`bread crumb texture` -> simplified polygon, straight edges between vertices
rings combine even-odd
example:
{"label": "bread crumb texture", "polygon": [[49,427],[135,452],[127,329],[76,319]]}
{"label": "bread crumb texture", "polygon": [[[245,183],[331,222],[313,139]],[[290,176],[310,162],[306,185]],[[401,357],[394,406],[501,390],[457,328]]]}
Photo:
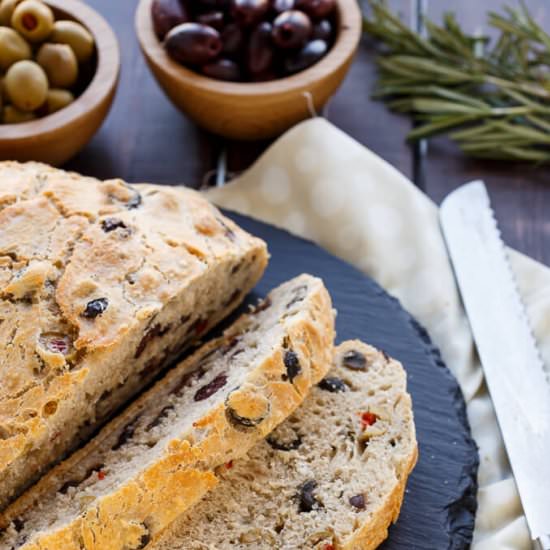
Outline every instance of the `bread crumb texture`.
{"label": "bread crumb texture", "polygon": [[266,244],[243,231],[193,190],[144,184],[130,185],[119,179],[100,181],[35,163],[0,162],[0,382],[0,508],[8,502],[25,483],[74,444],[78,435],[130,397],[160,369],[169,357],[201,334],[236,306],[260,277],[267,263]]}
{"label": "bread crumb texture", "polygon": [[336,349],[334,366],[327,376],[313,389],[300,408],[242,459],[217,469],[220,484],[195,506],[175,521],[151,547],[157,550],[268,550],[372,550],[387,537],[389,525],[398,519],[407,479],[417,460],[417,446],[410,395],[406,391],[406,374],[400,363],[360,341],[347,341]]}
{"label": "bread crumb texture", "polygon": [[224,468],[245,454],[297,409],[314,385],[323,378],[331,365],[334,335],[334,315],[329,294],[320,279],[302,275],[273,290],[260,305],[234,322],[221,336],[207,343],[178,365],[111,422],[89,443],[47,474],[0,515],[0,548],[28,550],[122,550],[142,548],[153,542],[170,523],[189,508],[217,483],[215,469]]}

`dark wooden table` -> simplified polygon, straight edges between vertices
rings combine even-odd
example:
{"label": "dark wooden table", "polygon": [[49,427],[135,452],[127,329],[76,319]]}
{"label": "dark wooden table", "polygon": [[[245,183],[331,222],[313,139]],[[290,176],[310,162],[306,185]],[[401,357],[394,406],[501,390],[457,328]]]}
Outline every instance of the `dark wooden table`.
{"label": "dark wooden table", "polygon": [[[140,53],[134,30],[134,12],[137,0],[88,0],[90,4],[103,14],[111,24],[119,38],[122,56],[122,74],[117,96],[106,122],[92,141],[67,167],[98,178],[121,177],[132,182],[183,183],[197,188],[215,167],[221,149],[227,148],[229,171],[238,172],[249,166],[268,143],[249,143],[225,142],[199,129],[175,109],[165,97],[149,72]],[[407,119],[389,113],[382,104],[370,100],[369,94],[376,76],[372,52],[366,44],[362,44],[345,83],[330,103],[326,114],[329,120],[388,161],[413,180],[436,202],[440,202],[445,195],[460,184],[480,177],[487,183],[506,242],[521,251],[550,265],[550,168],[467,160],[445,138],[429,141],[426,154],[420,156],[403,142],[409,126]],[[429,17],[438,20],[444,10],[453,9],[469,30],[484,29],[486,11],[499,10],[506,0],[439,0],[428,3],[427,10]],[[527,4],[539,21],[550,27],[546,0],[529,0]],[[407,0],[391,0],[404,17],[409,19],[416,8],[415,2]],[[510,5],[516,5],[518,0],[507,0]]]}

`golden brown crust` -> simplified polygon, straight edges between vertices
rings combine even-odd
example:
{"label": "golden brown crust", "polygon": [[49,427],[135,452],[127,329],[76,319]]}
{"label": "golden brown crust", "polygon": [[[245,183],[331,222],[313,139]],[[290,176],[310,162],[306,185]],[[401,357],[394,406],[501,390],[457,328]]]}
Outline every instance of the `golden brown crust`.
{"label": "golden brown crust", "polygon": [[[118,550],[137,547],[142,536],[154,538],[178,515],[188,508],[217,482],[212,470],[219,465],[244,455],[250,448],[297,408],[311,386],[317,382],[330,367],[334,334],[334,317],[328,293],[320,280],[301,275],[297,280],[307,282],[310,288],[309,298],[299,315],[288,320],[280,319],[284,332],[283,342],[298,355],[302,371],[292,380],[282,380],[287,371],[281,349],[275,349],[248,374],[241,390],[248,400],[268,400],[270,412],[256,428],[246,430],[238,429],[229,421],[225,405],[220,403],[193,423],[193,430],[171,440],[166,446],[161,456],[152,463],[143,467],[139,474],[92,503],[75,519],[47,534],[40,534],[22,546],[21,550],[85,549]],[[154,401],[162,390],[173,386],[203,357],[221,344],[231,342],[251,317],[245,314],[225,332],[223,337],[207,344],[173,370],[151,390],[142,396],[121,415],[103,429],[93,441],[50,472],[0,516],[0,527],[4,527],[33,507],[48,494],[55,493],[74,467],[106,442],[109,438]]]}
{"label": "golden brown crust", "polygon": [[[211,318],[203,322],[203,330],[232,310],[260,277],[267,263],[266,244],[241,230],[201,196],[192,190],[141,184],[131,186],[120,180],[100,181],[35,163],[0,162],[0,342],[4,360],[0,373],[0,509],[31,473],[35,473],[75,443],[80,426],[86,421],[94,421],[94,403],[152,360],[146,353],[136,357],[143,336],[170,307],[185,314],[186,308],[201,315],[211,309],[201,294],[219,292],[219,304]],[[242,269],[241,293],[232,303],[224,304],[234,291],[228,272],[245,258],[248,266]],[[160,336],[167,345],[186,340],[183,323]],[[89,309],[91,302],[103,299],[103,311]],[[210,288],[200,287],[211,277]]]}

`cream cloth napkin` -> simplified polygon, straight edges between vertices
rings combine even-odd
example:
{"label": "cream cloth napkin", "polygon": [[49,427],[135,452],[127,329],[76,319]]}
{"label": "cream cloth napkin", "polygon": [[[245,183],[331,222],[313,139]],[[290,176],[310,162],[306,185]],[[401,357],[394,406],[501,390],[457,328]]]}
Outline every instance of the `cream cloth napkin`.
{"label": "cream cloth napkin", "polygon": [[[474,349],[471,333],[459,297],[439,227],[437,207],[404,176],[383,160],[323,119],[317,118],[298,125],[283,136],[245,173],[227,186],[207,191],[209,198],[219,205],[286,229],[297,235],[310,239],[361,269],[397,298],[427,329],[447,364],[459,381],[466,400],[472,431],[480,450],[478,509],[473,546],[475,550],[531,549],[530,537],[479,362]],[[535,261],[511,251],[512,265],[546,364],[550,362],[550,270]]]}

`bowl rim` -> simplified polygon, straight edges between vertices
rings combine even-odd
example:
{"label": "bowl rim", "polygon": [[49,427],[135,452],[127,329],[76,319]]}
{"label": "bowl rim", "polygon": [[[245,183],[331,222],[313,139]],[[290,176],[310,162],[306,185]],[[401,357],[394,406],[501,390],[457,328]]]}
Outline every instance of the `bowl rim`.
{"label": "bowl rim", "polygon": [[264,82],[234,82],[215,79],[202,75],[174,61],[167,53],[154,32],[151,14],[151,7],[153,0],[140,0],[135,14],[135,25],[139,43],[146,58],[160,70],[173,79],[185,85],[194,87],[206,92],[238,96],[252,96],[256,97],[301,90],[305,87],[311,86],[321,80],[323,75],[331,74],[347,62],[358,46],[362,32],[362,15],[357,0],[336,0],[339,16],[339,30],[336,40],[326,55],[312,66],[293,75]]}
{"label": "bowl rim", "polygon": [[75,124],[97,108],[117,85],[120,69],[120,52],[118,42],[115,34],[105,19],[96,11],[85,3],[79,0],[44,0],[46,4],[55,10],[63,12],[87,28],[94,38],[97,55],[97,65],[93,78],[84,91],[71,104],[56,112],[40,118],[26,122],[6,124],[0,124],[1,136],[0,141],[20,140],[45,136],[70,124]]}

